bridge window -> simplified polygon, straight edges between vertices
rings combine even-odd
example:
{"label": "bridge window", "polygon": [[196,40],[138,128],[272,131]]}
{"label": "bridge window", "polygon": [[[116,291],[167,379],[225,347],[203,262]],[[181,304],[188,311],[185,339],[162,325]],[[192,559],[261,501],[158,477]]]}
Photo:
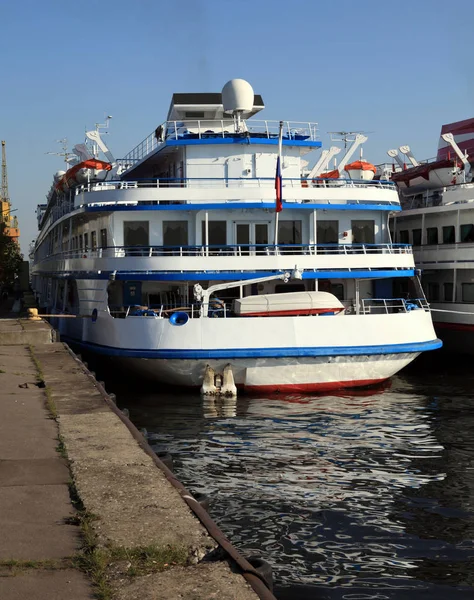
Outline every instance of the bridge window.
{"label": "bridge window", "polygon": [[431,227],[427,228],[427,244],[430,245],[434,245],[438,244],[438,228],[436,227]]}
{"label": "bridge window", "polygon": [[352,239],[353,243],[358,244],[375,244],[375,221],[371,220],[354,220],[351,222],[352,234]]}
{"label": "bridge window", "polygon": [[88,250],[89,248],[89,242],[88,233],[84,233],[84,250]]}
{"label": "bridge window", "polygon": [[168,246],[184,246],[188,245],[188,221],[163,221],[163,245]]}
{"label": "bridge window", "polygon": [[302,244],[302,220],[296,221],[280,221],[278,229],[278,240],[279,244]]}
{"label": "bridge window", "polygon": [[399,233],[399,243],[404,244],[409,244],[409,231],[407,230],[401,230]]}
{"label": "bridge window", "polygon": [[474,225],[472,224],[465,224],[460,226],[460,242],[474,242]]}
{"label": "bridge window", "polygon": [[98,249],[97,248],[97,235],[96,231],[92,231],[91,234],[91,246],[92,250]]}
{"label": "bridge window", "polygon": [[[208,245],[225,246],[227,243],[227,221],[208,221]],[[206,237],[205,232],[206,226],[205,221],[202,221],[202,244],[205,245],[206,243]]]}
{"label": "bridge window", "polygon": [[124,221],[124,246],[149,246],[149,221]]}
{"label": "bridge window", "polygon": [[316,238],[318,244],[337,244],[339,241],[339,226],[337,220],[330,220],[326,221],[322,220],[317,222],[317,234]]}
{"label": "bridge window", "polygon": [[453,226],[445,226],[442,228],[443,240],[443,244],[454,244],[455,242],[455,227]]}
{"label": "bridge window", "polygon": [[413,229],[412,231],[413,241],[413,245],[416,246],[420,246],[421,244],[422,230],[420,229]]}
{"label": "bridge window", "polygon": [[101,229],[100,232],[100,241],[102,249],[107,247],[107,229]]}

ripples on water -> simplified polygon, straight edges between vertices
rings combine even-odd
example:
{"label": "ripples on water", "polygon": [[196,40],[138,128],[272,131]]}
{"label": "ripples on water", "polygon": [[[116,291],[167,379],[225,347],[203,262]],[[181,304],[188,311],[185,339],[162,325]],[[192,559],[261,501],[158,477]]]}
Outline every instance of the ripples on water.
{"label": "ripples on water", "polygon": [[474,399],[470,396],[474,379],[467,366],[448,373],[425,366],[393,379],[390,389],[334,396],[287,396],[215,401],[188,395],[119,392],[119,402],[128,407],[134,424],[147,429],[151,445],[157,450],[168,450],[174,455],[177,477],[192,491],[211,495],[211,516],[236,546],[246,554],[259,554],[273,565],[276,598],[368,600],[474,598],[474,476]]}

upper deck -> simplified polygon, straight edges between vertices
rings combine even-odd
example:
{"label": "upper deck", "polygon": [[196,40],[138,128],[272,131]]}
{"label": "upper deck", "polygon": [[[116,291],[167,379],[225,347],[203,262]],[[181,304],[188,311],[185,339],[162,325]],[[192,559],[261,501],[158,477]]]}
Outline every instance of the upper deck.
{"label": "upper deck", "polygon": [[[210,119],[202,120],[165,121],[129,152],[119,161],[124,170],[123,177],[127,178],[135,169],[144,164],[156,154],[170,147],[214,144],[241,144],[278,145],[279,129],[279,121],[271,120],[241,120],[241,131],[235,131],[235,122],[231,119]],[[283,121],[283,146],[300,147],[305,153],[322,146],[321,141],[317,137],[317,123],[309,122]]]}

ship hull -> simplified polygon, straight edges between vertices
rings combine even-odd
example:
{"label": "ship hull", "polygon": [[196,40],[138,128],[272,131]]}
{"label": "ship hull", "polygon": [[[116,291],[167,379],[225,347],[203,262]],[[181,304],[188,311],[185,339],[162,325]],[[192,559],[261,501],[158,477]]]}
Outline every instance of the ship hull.
{"label": "ship hull", "polygon": [[115,363],[143,380],[181,387],[197,388],[202,385],[204,370],[208,364],[216,373],[221,373],[226,365],[230,363],[237,387],[253,394],[265,393],[296,393],[327,392],[338,389],[362,387],[379,384],[388,379],[415,359],[419,353],[404,353],[373,356],[366,355],[356,356],[340,356],[297,358],[231,359],[221,360],[171,360],[127,358],[114,358]]}
{"label": "ship hull", "polygon": [[[201,387],[207,364],[218,374],[230,363],[236,385],[250,392],[319,392],[377,384],[389,378],[410,363],[421,352],[442,346],[434,333],[429,312],[420,309],[406,313],[374,315],[223,318],[219,319],[199,318],[190,319],[182,326],[173,325],[172,319],[149,317],[129,317],[125,319],[114,319],[102,312],[96,322],[84,319],[82,337],[68,336],[66,331],[62,332],[63,339],[72,341],[87,350],[110,358],[126,371],[133,372],[136,377],[169,385],[185,387]],[[62,320],[62,328],[74,325],[73,320]]]}

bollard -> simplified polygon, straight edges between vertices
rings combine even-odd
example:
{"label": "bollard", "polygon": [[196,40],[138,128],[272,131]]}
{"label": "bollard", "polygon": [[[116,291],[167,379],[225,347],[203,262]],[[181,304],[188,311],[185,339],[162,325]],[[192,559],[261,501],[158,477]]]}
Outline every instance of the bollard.
{"label": "bollard", "polygon": [[30,320],[37,321],[42,319],[38,316],[38,309],[36,308],[28,308],[27,311],[27,316],[28,320]]}
{"label": "bollard", "polygon": [[160,452],[155,452],[155,453],[160,461],[171,471],[173,471],[174,465],[172,456],[169,452],[165,451],[158,451]]}
{"label": "bollard", "polygon": [[260,557],[256,556],[251,556],[247,558],[247,560],[263,578],[268,588],[272,593],[273,589],[273,579],[272,568],[270,564],[265,560]]}

